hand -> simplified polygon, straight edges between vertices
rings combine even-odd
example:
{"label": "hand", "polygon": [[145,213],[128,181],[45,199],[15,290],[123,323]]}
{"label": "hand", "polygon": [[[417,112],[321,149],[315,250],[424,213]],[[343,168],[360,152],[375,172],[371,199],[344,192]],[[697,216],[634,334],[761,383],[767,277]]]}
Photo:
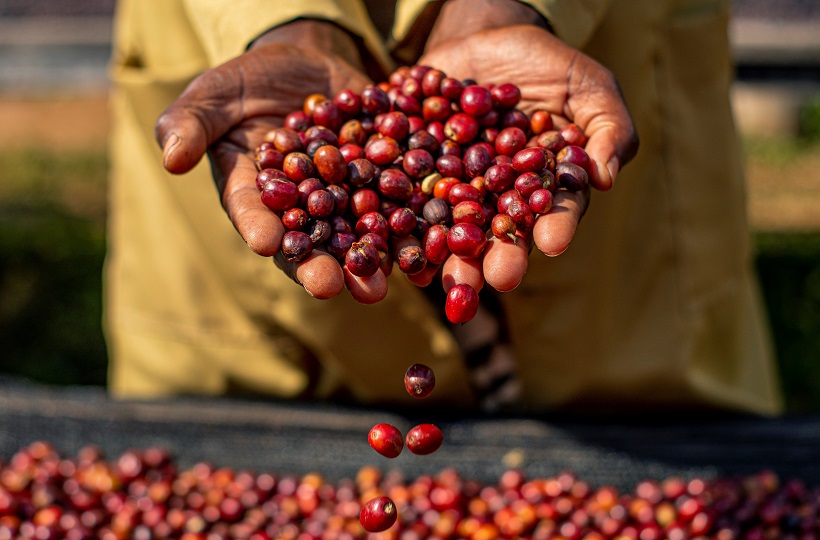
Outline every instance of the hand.
{"label": "hand", "polygon": [[[635,155],[638,145],[637,134],[614,77],[609,71],[589,57],[567,45],[537,23],[542,20],[529,8],[511,0],[455,1],[448,3],[428,41],[427,51],[418,63],[438,68],[456,79],[472,78],[483,84],[509,82],[518,85],[522,94],[521,109],[528,114],[540,108],[549,111],[558,124],[574,122],[584,130],[589,138],[586,149],[593,161],[590,179],[592,187],[603,191],[611,188],[621,167]],[[515,243],[505,240],[491,239],[482,261],[464,260],[453,256],[443,265],[443,280],[445,289],[457,282],[466,282],[479,289],[485,281],[498,290],[507,291],[516,287],[526,273],[530,239],[545,255],[556,256],[566,250],[589,203],[589,190],[575,193],[560,190],[556,195],[554,210],[537,219],[531,238]],[[458,11],[462,7],[479,15],[470,16]],[[430,275],[415,280],[420,285]],[[483,24],[491,27],[487,29],[475,28]],[[519,21],[528,23],[502,26]],[[486,17],[479,16],[485,7]]]}
{"label": "hand", "polygon": [[[284,117],[293,110],[301,110],[304,98],[314,93],[332,96],[346,87],[359,91],[368,83],[353,40],[338,27],[326,22],[301,20],[270,31],[255,42],[246,53],[199,76],[159,118],[156,125],[156,137],[162,148],[165,169],[176,174],[182,174],[194,167],[207,152],[224,209],[237,230],[253,251],[262,256],[273,256],[278,253],[284,230],[280,219],[262,203],[255,179],[257,172],[253,159],[254,150],[269,130],[282,124]],[[297,264],[286,263],[280,256],[278,263],[314,297],[327,298],[337,295],[347,286],[358,301],[367,302],[380,300],[386,292],[386,278],[381,272],[365,281],[347,274],[330,254],[317,250],[306,260]]]}

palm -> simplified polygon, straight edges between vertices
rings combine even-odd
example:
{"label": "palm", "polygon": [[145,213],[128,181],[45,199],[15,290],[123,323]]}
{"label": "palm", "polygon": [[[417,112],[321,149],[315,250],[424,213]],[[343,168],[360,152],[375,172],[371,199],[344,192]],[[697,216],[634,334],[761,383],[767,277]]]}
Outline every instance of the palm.
{"label": "palm", "polygon": [[[611,188],[618,167],[633,157],[637,147],[637,137],[616,83],[610,72],[593,60],[565,44],[544,30],[530,25],[477,32],[466,38],[441,42],[426,52],[419,62],[435,67],[456,78],[471,78],[483,84],[514,83],[521,89],[522,99],[519,108],[528,113],[540,108],[549,111],[558,123],[574,122],[584,129],[589,138],[587,150],[594,162],[591,173],[592,186],[603,190]],[[500,290],[509,290],[519,283],[527,269],[528,247],[525,242],[514,243],[493,240],[484,258],[482,272],[478,272],[453,256],[444,264],[445,279],[467,279],[479,286],[482,275],[488,283]],[[533,242],[546,255],[558,255],[568,247],[589,201],[589,192],[568,193],[562,190],[556,194],[555,210],[538,218],[533,233]]]}
{"label": "palm", "polygon": [[[292,111],[301,109],[305,97],[316,92],[330,96],[344,88],[360,89],[368,82],[367,78],[339,58],[273,42],[254,49],[239,57],[200,76],[157,121],[157,136],[165,151],[165,167],[173,173],[184,173],[191,169],[207,151],[225,210],[237,230],[253,251],[264,256],[277,255],[284,229],[278,217],[267,209],[261,201],[256,183],[257,170],[252,157],[253,151],[271,128],[281,125],[285,116]],[[323,298],[337,295],[345,285],[342,270],[333,257],[318,253],[291,270],[311,294]],[[173,148],[169,148],[169,139],[173,134],[181,141]]]}

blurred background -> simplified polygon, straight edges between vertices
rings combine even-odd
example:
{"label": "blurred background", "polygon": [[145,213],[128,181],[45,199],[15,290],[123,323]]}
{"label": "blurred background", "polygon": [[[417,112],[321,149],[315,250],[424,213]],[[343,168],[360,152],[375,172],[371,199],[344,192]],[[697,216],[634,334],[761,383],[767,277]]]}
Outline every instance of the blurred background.
{"label": "blurred background", "polygon": [[[105,254],[107,91],[106,73],[115,0],[0,0],[0,377],[13,376],[59,385],[105,385],[106,353],[101,328],[101,268]],[[743,138],[749,188],[748,206],[757,267],[775,340],[789,412],[820,413],[820,3],[816,0],[736,0],[731,33],[737,59],[737,80],[732,96]]]}

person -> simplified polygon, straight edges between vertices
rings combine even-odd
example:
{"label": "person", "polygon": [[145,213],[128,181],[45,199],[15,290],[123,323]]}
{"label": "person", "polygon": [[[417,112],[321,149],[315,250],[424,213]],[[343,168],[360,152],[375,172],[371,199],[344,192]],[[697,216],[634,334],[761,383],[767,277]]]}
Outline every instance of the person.
{"label": "person", "polygon": [[[434,368],[438,386],[425,404],[466,408],[508,406],[521,411],[592,408],[724,408],[774,415],[782,410],[775,364],[750,262],[741,161],[728,98],[731,80],[727,6],[716,0],[619,1],[401,0],[394,4],[348,0],[313,0],[291,4],[203,2],[184,0],[122,0],[118,3],[113,61],[110,244],[106,268],[106,332],[110,353],[110,390],[114,396],[135,397],[246,392],[282,398],[345,399],[367,404],[409,404],[401,379],[407,366],[421,361]],[[360,280],[348,274],[327,254],[318,253],[284,273],[272,264],[283,226],[260,202],[250,151],[311,93],[328,95],[385,78],[397,65],[431,65],[454,77],[488,83],[512,82],[521,88],[523,110],[547,109],[557,118],[576,123],[588,133],[594,191],[560,195],[553,213],[540,217],[533,232],[533,253],[526,243],[493,242],[480,265],[450,257],[438,274],[411,281],[399,272]],[[455,329],[443,322],[436,291],[458,280],[483,285],[488,304],[473,321]]]}

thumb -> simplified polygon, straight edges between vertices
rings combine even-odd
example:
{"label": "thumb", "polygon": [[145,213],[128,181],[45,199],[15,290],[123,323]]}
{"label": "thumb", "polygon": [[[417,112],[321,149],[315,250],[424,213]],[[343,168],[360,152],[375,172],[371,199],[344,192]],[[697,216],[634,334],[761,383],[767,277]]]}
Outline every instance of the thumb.
{"label": "thumb", "polygon": [[239,122],[242,109],[242,78],[239,64],[230,62],[202,74],[194,79],[178,99],[162,113],[155,124],[155,136],[163,152],[163,164],[168,171],[177,174],[185,173],[194,167],[204,155],[208,147],[230,130],[232,126]]}

